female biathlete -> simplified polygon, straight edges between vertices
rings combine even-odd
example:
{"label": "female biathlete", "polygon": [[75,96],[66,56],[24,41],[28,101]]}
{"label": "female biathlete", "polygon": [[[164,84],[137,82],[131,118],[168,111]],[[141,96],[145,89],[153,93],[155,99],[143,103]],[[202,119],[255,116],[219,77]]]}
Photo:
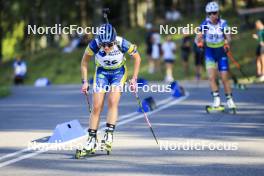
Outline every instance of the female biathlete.
{"label": "female biathlete", "polygon": [[206,66],[209,78],[212,93],[214,100],[212,106],[207,106],[206,109],[208,113],[212,110],[218,111],[223,111],[224,107],[221,104],[219,93],[219,88],[216,82],[217,77],[218,73],[216,68],[218,65],[218,71],[220,72],[221,80],[222,80],[227,101],[227,107],[235,113],[236,107],[232,97],[232,91],[230,86],[228,73],[229,68],[228,59],[226,53],[229,49],[229,43],[231,39],[230,34],[227,34],[228,27],[226,21],[220,18],[219,13],[219,5],[215,2],[209,2],[206,6],[206,13],[208,14],[208,18],[205,19],[200,26],[200,32],[197,36],[197,45],[202,48],[205,44],[205,56]]}
{"label": "female biathlete", "polygon": [[87,80],[88,76],[87,75],[88,71],[87,68],[88,62],[93,55],[95,56],[95,62],[96,66],[95,70],[93,88],[93,109],[91,113],[88,131],[89,134],[87,142],[85,146],[82,150],[77,150],[76,155],[78,157],[85,156],[96,151],[97,139],[97,131],[100,119],[100,114],[103,108],[104,99],[106,92],[109,92],[108,99],[108,110],[104,141],[108,153],[112,150],[113,134],[118,116],[118,106],[122,89],[127,77],[126,59],[124,56],[127,52],[134,60],[134,70],[132,78],[130,81],[130,86],[134,92],[136,88],[138,74],[140,67],[141,58],[137,50],[136,45],[132,44],[124,38],[117,36],[115,28],[111,24],[107,23],[100,26],[100,34],[90,42],[86,49],[81,62],[82,86],[82,91],[85,95],[89,87]]}

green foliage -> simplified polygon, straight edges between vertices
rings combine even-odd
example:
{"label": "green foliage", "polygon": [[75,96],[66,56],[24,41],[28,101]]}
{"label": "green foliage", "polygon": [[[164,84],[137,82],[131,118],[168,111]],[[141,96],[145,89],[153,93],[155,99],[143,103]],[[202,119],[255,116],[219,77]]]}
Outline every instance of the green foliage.
{"label": "green foliage", "polygon": [[22,49],[18,46],[22,44],[20,43],[24,36],[24,28],[25,24],[24,21],[22,21],[14,25],[14,29],[11,31],[7,32],[6,36],[3,40],[3,56],[4,60],[2,61],[5,61],[9,59],[14,57],[14,56],[19,53],[16,53]]}
{"label": "green foliage", "polygon": [[11,91],[9,86],[0,86],[0,99],[8,96],[11,94]]}

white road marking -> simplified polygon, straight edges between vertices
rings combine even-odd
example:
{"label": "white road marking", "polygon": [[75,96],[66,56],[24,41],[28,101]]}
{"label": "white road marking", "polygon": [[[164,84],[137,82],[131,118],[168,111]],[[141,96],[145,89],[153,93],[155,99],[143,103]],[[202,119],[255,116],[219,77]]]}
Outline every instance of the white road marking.
{"label": "white road marking", "polygon": [[0,156],[0,160],[2,160],[6,158],[12,157],[16,155],[18,155],[27,151],[30,151],[30,149],[26,148],[22,150],[21,150],[8,154],[1,157]]}

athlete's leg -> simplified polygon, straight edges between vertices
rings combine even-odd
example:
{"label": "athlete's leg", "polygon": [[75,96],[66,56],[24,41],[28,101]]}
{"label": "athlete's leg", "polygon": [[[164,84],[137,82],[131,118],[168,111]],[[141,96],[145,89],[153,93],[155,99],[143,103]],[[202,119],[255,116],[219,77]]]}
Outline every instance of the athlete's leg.
{"label": "athlete's leg", "polygon": [[125,66],[121,68],[120,68],[118,72],[112,77],[111,84],[111,89],[109,93],[108,100],[108,110],[106,127],[105,132],[104,139],[106,146],[106,150],[110,152],[112,150],[113,136],[114,131],[115,127],[118,117],[118,109],[119,101],[121,96],[121,92],[127,77],[127,70]]}
{"label": "athlete's leg", "polygon": [[121,89],[115,86],[111,87],[112,90],[109,92],[108,99],[108,110],[107,119],[107,123],[115,125],[118,117],[118,106],[121,94],[120,90]]}
{"label": "athlete's leg", "polygon": [[218,51],[218,68],[220,72],[222,82],[223,82],[225,94],[226,96],[227,104],[228,108],[236,108],[236,107],[233,100],[232,95],[231,83],[229,81],[229,66],[228,59],[225,52],[223,48],[219,48]]}
{"label": "athlete's leg", "polygon": [[213,48],[207,48],[206,46],[205,51],[205,59],[207,72],[210,85],[212,92],[217,92],[218,90],[218,86],[216,81],[218,73],[216,65],[216,56],[214,52],[215,49]]}
{"label": "athlete's leg", "polygon": [[89,128],[94,130],[98,129],[99,124],[100,114],[103,108],[105,92],[103,91],[99,92],[94,92],[93,97],[93,108],[90,118]]}
{"label": "athlete's leg", "polygon": [[118,70],[112,78],[112,79],[110,82],[111,86],[111,90],[109,91],[108,100],[108,110],[107,119],[107,123],[115,125],[118,117],[118,106],[121,94],[121,92],[127,78],[127,70],[126,66],[124,66],[118,69]]}
{"label": "athlete's leg", "polygon": [[218,86],[216,81],[217,77],[217,69],[215,68],[207,68],[207,71],[210,85],[212,92],[214,92],[218,91]]}
{"label": "athlete's leg", "polygon": [[206,48],[205,51],[206,67],[209,81],[212,93],[213,98],[213,102],[212,106],[215,107],[219,107],[221,104],[219,92],[219,89],[216,81],[218,73],[218,71],[216,67],[216,64],[214,52],[212,48]]}
{"label": "athlete's leg", "polygon": [[231,94],[232,90],[231,92],[231,88],[229,80],[229,72],[227,71],[222,71],[220,72],[222,83],[223,81],[224,89],[225,93],[227,94]]}
{"label": "athlete's leg", "polygon": [[224,90],[226,94],[231,94],[231,88],[229,80],[229,65],[227,56],[223,48],[217,48],[216,51],[217,58],[218,64],[218,69],[220,73],[221,79],[224,86]]}
{"label": "athlete's leg", "polygon": [[89,129],[97,130],[97,129],[99,125],[100,114],[103,108],[105,92],[106,92],[106,87],[109,83],[107,75],[104,74],[104,69],[100,67],[96,67],[96,70],[94,75],[93,92],[93,109],[90,118]]}
{"label": "athlete's leg", "polygon": [[88,133],[88,137],[84,150],[82,150],[80,155],[82,155],[84,156],[88,154],[93,153],[96,151],[97,139],[97,131],[99,122],[100,114],[102,110],[104,100],[104,96],[105,92],[103,91],[99,92],[94,92],[93,97],[93,109],[90,118]]}

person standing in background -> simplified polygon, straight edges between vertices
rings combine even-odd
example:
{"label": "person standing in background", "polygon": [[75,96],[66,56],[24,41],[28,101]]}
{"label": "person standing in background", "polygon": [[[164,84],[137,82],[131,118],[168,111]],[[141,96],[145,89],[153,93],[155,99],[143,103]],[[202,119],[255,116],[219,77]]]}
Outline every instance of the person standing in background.
{"label": "person standing in background", "polygon": [[197,43],[197,39],[196,37],[193,45],[194,56],[195,66],[196,80],[199,81],[201,79],[201,75],[204,64],[204,48],[199,48],[196,43]]}
{"label": "person standing in background", "polygon": [[166,38],[166,41],[162,44],[162,48],[163,58],[165,63],[166,71],[166,75],[164,81],[167,82],[172,82],[174,81],[173,74],[173,66],[175,59],[176,46],[175,42],[173,42],[172,38],[169,34]]}
{"label": "person standing in background", "polygon": [[154,66],[153,66],[150,64],[152,60],[151,61],[152,47],[152,35],[153,33],[152,24],[148,23],[147,25],[146,23],[146,28],[147,30],[145,42],[146,44],[146,55],[149,62],[149,73],[153,73]]}
{"label": "person standing in background", "polygon": [[256,58],[257,73],[257,77],[258,77],[260,81],[264,81],[264,27],[263,23],[259,20],[257,20],[255,24],[257,30],[257,34],[253,34],[253,38],[257,39],[258,40],[258,44],[256,52],[257,60]]}
{"label": "person standing in background", "polygon": [[188,76],[189,74],[189,62],[188,62],[192,47],[192,40],[189,34],[184,33],[183,35],[184,35],[183,39],[182,40],[181,51],[181,55],[183,63],[184,70],[185,76]]}
{"label": "person standing in background", "polygon": [[14,84],[17,85],[24,84],[24,80],[27,72],[27,68],[26,63],[20,58],[22,57],[18,55],[16,58],[14,64],[13,62],[14,74]]}
{"label": "person standing in background", "polygon": [[157,30],[154,30],[151,36],[152,46],[151,59],[149,61],[149,73],[151,74],[157,72],[155,71],[160,71],[160,64],[161,48],[161,37],[159,33],[158,34]]}

